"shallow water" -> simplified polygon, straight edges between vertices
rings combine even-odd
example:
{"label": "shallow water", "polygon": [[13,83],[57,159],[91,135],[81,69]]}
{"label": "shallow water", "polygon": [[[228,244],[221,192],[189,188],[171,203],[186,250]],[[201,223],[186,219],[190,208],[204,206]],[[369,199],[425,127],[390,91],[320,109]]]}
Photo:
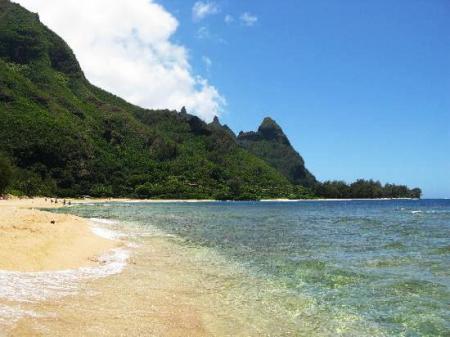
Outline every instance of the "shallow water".
{"label": "shallow water", "polygon": [[[113,203],[77,206],[62,211],[100,220],[105,236],[119,231],[137,246],[131,263],[122,274],[90,283],[80,295],[83,299],[75,297],[68,300],[66,309],[57,310],[49,303],[50,312],[61,310],[62,318],[77,307],[83,312],[90,306],[118,318],[116,329],[127,322],[133,322],[128,334],[150,326],[155,336],[172,335],[163,333],[172,323],[177,330],[194,329],[190,335],[233,336],[450,336],[450,200],[397,200],[393,201],[325,201],[281,203],[274,202],[162,203]],[[125,311],[128,306],[148,318],[134,322],[137,316]],[[104,326],[97,322],[96,334],[100,336]],[[68,327],[58,326],[59,331],[68,331]],[[180,318],[180,323],[174,324],[175,316]],[[122,304],[113,307],[114,300]],[[190,328],[188,322],[197,322]],[[92,291],[100,298],[92,297]]]}

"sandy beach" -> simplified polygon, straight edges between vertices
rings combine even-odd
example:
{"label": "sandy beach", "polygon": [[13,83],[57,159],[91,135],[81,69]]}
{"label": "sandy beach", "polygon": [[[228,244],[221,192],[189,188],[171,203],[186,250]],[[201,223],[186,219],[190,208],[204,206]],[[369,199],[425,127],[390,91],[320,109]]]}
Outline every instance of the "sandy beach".
{"label": "sandy beach", "polygon": [[[240,303],[237,307],[231,304],[238,298],[244,298],[244,294],[234,293],[230,298],[228,282],[240,284],[242,276],[239,268],[233,267],[219,257],[212,269],[210,263],[211,252],[207,249],[193,250],[180,244],[179,240],[163,233],[156,233],[136,239],[131,228],[128,237],[135,246],[127,247],[126,243],[106,240],[96,236],[91,232],[92,221],[71,215],[51,213],[34,209],[62,207],[61,201],[56,205],[39,198],[33,199],[0,200],[0,246],[0,286],[3,282],[4,299],[0,298],[0,337],[21,336],[109,336],[259,336],[261,332],[252,325],[269,327],[272,323],[271,315],[252,303]],[[98,263],[96,257],[113,248],[120,244],[132,254],[127,260],[125,268],[110,272],[107,264]],[[71,200],[72,204],[114,201],[107,199]],[[256,312],[257,323],[249,319]],[[26,273],[30,271],[50,271],[43,273]],[[84,270],[90,270],[86,278]],[[106,228],[117,229],[106,224]],[[252,279],[248,283],[258,282]]]}
{"label": "sandy beach", "polygon": [[70,269],[97,264],[97,257],[109,250],[119,245],[119,243],[99,237],[93,233],[87,220],[72,215],[58,214],[37,210],[36,208],[56,208],[62,206],[62,202],[55,204],[43,198],[27,199],[0,200],[0,270],[19,271],[25,272],[46,271]]}
{"label": "sandy beach", "polygon": [[[241,228],[250,229],[248,220],[264,222],[257,230],[262,234],[275,232],[283,218],[293,225],[295,231],[302,229],[295,221],[303,216],[306,223],[316,223],[316,229],[323,226],[322,215],[317,215],[317,208],[326,214],[335,214],[336,205],[266,205],[253,203],[217,205],[112,204],[118,199],[99,199],[71,200],[72,205],[83,202],[84,207],[64,208],[55,213],[42,211],[38,209],[62,207],[60,200],[56,205],[45,199],[11,199],[0,203],[0,337],[65,336],[69,337],[154,336],[162,337],[195,336],[383,336],[390,335],[364,317],[339,306],[318,301],[307,282],[317,286],[317,276],[324,277],[327,282],[319,291],[344,292],[336,304],[348,298],[347,290],[361,283],[361,274],[347,272],[342,266],[337,270],[318,263],[315,257],[298,267],[298,261],[283,260],[298,273],[305,272],[291,282],[296,288],[298,284],[305,288],[293,290],[285,279],[256,270],[235,256],[228,255],[227,249],[235,249],[237,240],[227,235],[227,247],[203,245],[170,229],[175,224],[179,230],[198,235],[199,231],[210,230],[204,238],[214,238],[225,227],[232,233]],[[417,204],[410,209],[404,205],[391,207],[391,214],[397,216],[395,223],[405,218],[414,220],[443,217],[448,213],[420,211]],[[358,216],[354,222],[373,236],[379,223]],[[384,268],[386,257],[373,260],[371,248],[363,268]],[[278,250],[271,253],[267,267],[283,268]],[[101,229],[121,239],[110,241],[92,234],[93,229]],[[355,217],[361,205],[342,205],[341,210]],[[386,240],[386,249],[401,251],[404,245]],[[346,242],[347,230],[355,225],[345,217],[341,222]],[[441,247],[433,256],[443,260],[447,247]],[[327,234],[336,232],[335,221],[329,221]],[[401,279],[393,284],[395,293],[404,286]],[[382,220],[387,208],[383,204],[377,208]],[[417,283],[417,291],[425,291],[430,284]],[[286,213],[282,219],[274,216],[274,208]],[[441,330],[438,310],[433,324]],[[246,242],[255,235],[251,228],[244,238]],[[366,203],[364,207],[372,211],[378,204]],[[290,252],[302,252],[305,246],[301,244]],[[388,272],[399,262],[393,256]],[[311,256],[325,246],[306,251]],[[305,228],[302,235],[312,235],[309,228]],[[242,252],[252,253],[242,244]],[[250,212],[242,222],[243,211]],[[442,262],[440,273],[447,272]],[[106,256],[116,250],[120,255]],[[221,210],[220,219],[212,218]],[[293,243],[288,237],[285,245]],[[409,282],[405,291],[411,291]],[[331,220],[343,217],[338,214]],[[148,200],[133,200],[144,203]],[[415,314],[410,321],[415,322]]]}

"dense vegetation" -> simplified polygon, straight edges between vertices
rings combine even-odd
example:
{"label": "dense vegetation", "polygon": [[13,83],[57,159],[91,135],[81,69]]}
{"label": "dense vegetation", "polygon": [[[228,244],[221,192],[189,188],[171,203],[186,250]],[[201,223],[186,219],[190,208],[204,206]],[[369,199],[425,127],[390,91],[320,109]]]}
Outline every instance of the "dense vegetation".
{"label": "dense vegetation", "polygon": [[12,173],[11,165],[7,159],[1,155],[0,156],[0,196],[4,193],[6,189],[9,185],[11,183]]}
{"label": "dense vegetation", "polygon": [[293,184],[313,187],[317,182],[315,178],[305,167],[304,160],[299,154],[291,145],[287,137],[284,133],[279,125],[275,121],[270,118],[265,118],[259,128],[257,132],[240,132],[237,139],[241,146],[245,148],[250,152],[266,161],[290,180]]}
{"label": "dense vegetation", "polygon": [[338,199],[345,198],[421,198],[421,190],[417,188],[409,190],[408,186],[388,184],[383,185],[377,181],[360,179],[355,182],[348,184],[342,181],[327,181],[322,183],[317,181],[313,175],[306,169],[303,158],[295,150],[291,145],[288,139],[278,124],[270,118],[265,118],[259,128],[257,132],[242,132],[238,135],[237,140],[239,144],[250,152],[263,159],[280,172],[295,185],[299,185],[306,186],[312,190],[316,196],[324,198],[334,198]]}
{"label": "dense vegetation", "polygon": [[252,199],[281,197],[296,198],[311,196],[305,188],[293,185],[281,174],[261,159],[238,146],[232,134],[218,123],[206,124],[198,118],[183,111],[151,111],[134,106],[92,85],[86,80],[74,55],[65,42],[39,22],[38,16],[7,0],[0,0],[0,151],[4,152],[14,167],[14,178],[7,191],[15,194],[77,196],[81,195],[180,198]]}
{"label": "dense vegetation", "polygon": [[348,184],[342,181],[327,181],[316,185],[315,190],[316,194],[326,198],[334,198],[338,199],[345,198],[420,198],[422,191],[418,188],[410,189],[406,186],[389,184],[382,185],[379,181],[367,180],[360,179],[355,182]]}
{"label": "dense vegetation", "polygon": [[[118,196],[156,198],[208,198],[227,199],[298,198],[314,197],[314,191],[321,196],[331,196],[333,192],[328,183],[320,184],[305,167],[302,158],[292,147],[279,126],[270,119],[265,119],[258,131],[242,134],[238,137],[226,126],[222,126],[217,118],[210,125],[187,113],[183,107],[180,112],[165,110],[147,110],[133,105],[90,84],[86,79],[72,51],[63,40],[40,23],[38,16],[7,0],[0,0],[0,153],[4,154],[0,162],[0,191],[19,195],[96,196]],[[409,197],[411,190],[395,189],[394,196]]]}

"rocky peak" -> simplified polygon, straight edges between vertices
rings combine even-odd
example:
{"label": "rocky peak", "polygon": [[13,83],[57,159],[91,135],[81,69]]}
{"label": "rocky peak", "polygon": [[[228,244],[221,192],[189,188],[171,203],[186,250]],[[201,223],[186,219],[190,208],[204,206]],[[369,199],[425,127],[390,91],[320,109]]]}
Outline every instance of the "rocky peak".
{"label": "rocky peak", "polygon": [[240,132],[238,136],[238,144],[243,147],[255,155],[267,162],[289,179],[292,183],[310,187],[316,183],[316,179],[305,167],[303,158],[300,155],[291,145],[287,137],[284,133],[282,129],[273,119],[266,116],[259,127],[257,132]]}
{"label": "rocky peak", "polygon": [[216,115],[213,119],[213,121],[208,125],[211,127],[216,130],[222,130],[234,139],[236,138],[236,135],[234,133],[226,124],[222,125],[218,117]]}
{"label": "rocky peak", "polygon": [[218,117],[216,116],[214,116],[214,118],[211,124],[213,125],[220,126],[221,126],[221,124]]}
{"label": "rocky peak", "polygon": [[[258,129],[256,135],[262,138],[267,140],[274,141],[288,145],[290,145],[289,141],[282,129],[271,117],[265,117]],[[252,133],[251,136],[255,136],[255,133]],[[250,136],[250,133],[245,134]]]}

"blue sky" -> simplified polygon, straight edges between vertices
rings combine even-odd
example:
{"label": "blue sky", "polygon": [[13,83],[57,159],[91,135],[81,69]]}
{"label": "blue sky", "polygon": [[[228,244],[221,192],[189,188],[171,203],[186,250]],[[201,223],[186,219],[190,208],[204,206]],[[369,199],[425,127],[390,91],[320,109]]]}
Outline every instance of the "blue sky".
{"label": "blue sky", "polygon": [[[422,187],[425,197],[450,197],[450,2],[446,0],[375,0],[371,1],[349,0],[289,0],[279,1],[221,0],[210,2],[209,15],[193,16],[194,1],[180,0],[158,0],[180,23],[172,40],[187,47],[193,68],[217,88],[228,102],[220,119],[236,131],[256,129],[264,116],[272,116],[283,128],[296,148],[304,157],[308,167],[320,180],[339,179],[350,181],[361,177]],[[240,19],[244,13],[254,20],[248,23]],[[227,15],[232,16],[233,22],[224,22]]]}
{"label": "blue sky", "polygon": [[42,21],[66,40],[74,51],[88,79],[94,84],[143,107],[179,109],[184,105],[192,112],[209,121],[220,111],[221,120],[237,132],[241,130],[255,130],[265,116],[271,116],[282,126],[292,143],[305,159],[307,166],[320,180],[341,179],[349,182],[359,178],[364,178],[422,187],[425,197],[450,197],[450,0],[131,0],[14,0],[40,15]]}

